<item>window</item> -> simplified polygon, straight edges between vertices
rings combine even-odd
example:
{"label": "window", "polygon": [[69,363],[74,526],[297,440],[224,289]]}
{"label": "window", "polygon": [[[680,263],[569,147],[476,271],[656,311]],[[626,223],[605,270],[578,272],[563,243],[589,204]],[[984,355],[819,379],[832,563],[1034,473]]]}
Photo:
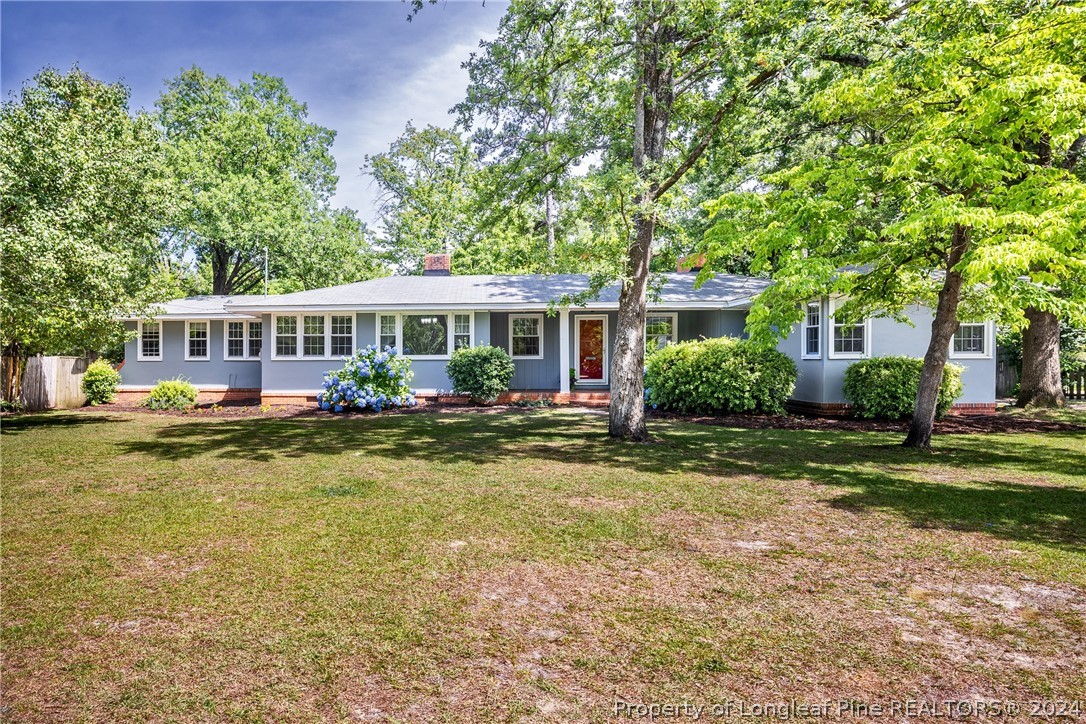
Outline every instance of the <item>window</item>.
{"label": "window", "polygon": [[440,314],[402,315],[401,337],[402,341],[402,353],[413,357],[447,356],[449,341],[448,337],[449,327],[448,315]]}
{"label": "window", "polygon": [[807,303],[804,327],[804,339],[803,358],[820,358],[821,354],[820,341],[821,321],[820,323],[821,307],[820,302],[815,301]]}
{"label": "window", "polygon": [[275,350],[276,356],[296,356],[298,351],[297,328],[297,317],[291,316],[275,317],[276,330],[275,341]]}
{"label": "window", "polygon": [[225,325],[224,360],[246,360],[259,359],[261,347],[261,322],[255,321],[228,321]]}
{"label": "window", "polygon": [[226,358],[245,358],[245,322],[238,322],[228,321],[226,324],[226,331],[227,335],[226,344]]}
{"label": "window", "polygon": [[186,359],[190,360],[209,359],[208,338],[208,322],[204,321],[198,322],[191,322],[187,322],[188,332],[188,339]]}
{"label": "window", "polygon": [[456,314],[454,317],[454,350],[469,347],[471,347],[471,333],[472,315],[468,314]]}
{"label": "window", "polygon": [[349,315],[333,315],[331,318],[331,356],[347,356],[352,355],[354,351],[353,328],[353,317]]}
{"label": "window", "polygon": [[542,358],[542,315],[510,315],[510,355],[515,358]]}
{"label": "window", "polygon": [[676,315],[672,314],[660,315],[649,314],[646,318],[646,350],[651,351],[661,348],[676,341]]}
{"label": "window", "polygon": [[303,356],[319,356],[323,357],[325,354],[325,317],[322,315],[305,315],[303,318]]}
{"label": "window", "polygon": [[397,315],[379,315],[380,323],[378,346],[383,350],[388,347],[397,347]]}
{"label": "window", "polygon": [[831,316],[832,344],[830,348],[830,357],[845,358],[859,358],[868,356],[867,341],[869,324],[867,320],[854,324],[839,323],[832,317],[834,309],[842,303],[831,302]]}
{"label": "window", "polygon": [[952,349],[955,356],[974,357],[980,357],[987,356],[987,346],[986,323],[961,323],[954,335]]}
{"label": "window", "polygon": [[159,361],[162,359],[161,338],[161,322],[141,322],[139,325],[139,345],[137,359],[141,361]]}
{"label": "window", "polygon": [[256,321],[248,322],[248,354],[249,358],[259,358],[262,350],[262,322]]}

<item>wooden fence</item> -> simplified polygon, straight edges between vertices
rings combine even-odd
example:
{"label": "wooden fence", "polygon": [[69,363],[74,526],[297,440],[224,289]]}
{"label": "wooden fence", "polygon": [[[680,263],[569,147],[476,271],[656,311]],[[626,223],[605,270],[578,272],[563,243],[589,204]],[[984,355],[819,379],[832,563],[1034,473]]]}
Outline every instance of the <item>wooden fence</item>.
{"label": "wooden fence", "polygon": [[[34,356],[26,360],[19,383],[19,398],[25,410],[32,411],[59,408],[65,409],[79,407],[85,404],[86,398],[81,389],[82,380],[89,361],[83,357],[61,356]],[[11,361],[5,357],[4,364],[5,368],[9,368]]]}
{"label": "wooden fence", "polygon": [[1086,368],[1081,368],[1070,372],[1065,371],[1063,375],[1063,382],[1065,397],[1071,400],[1082,400],[1086,399]]}

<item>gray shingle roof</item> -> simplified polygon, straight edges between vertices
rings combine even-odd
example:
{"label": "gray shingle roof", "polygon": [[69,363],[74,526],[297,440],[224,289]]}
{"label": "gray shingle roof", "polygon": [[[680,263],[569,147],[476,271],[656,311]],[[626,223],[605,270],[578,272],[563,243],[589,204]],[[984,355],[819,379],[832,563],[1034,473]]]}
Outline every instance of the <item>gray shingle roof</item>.
{"label": "gray shingle roof", "polygon": [[[394,276],[350,284],[266,297],[258,295],[233,298],[224,307],[229,311],[247,313],[316,307],[364,309],[427,308],[443,308],[452,307],[486,309],[519,308],[530,306],[544,307],[562,296],[586,291],[589,287],[589,275],[555,275]],[[719,275],[694,290],[695,273],[662,275],[664,283],[658,298],[650,301],[650,306],[719,308],[743,305],[769,285],[770,280],[734,275]],[[596,308],[617,306],[619,289],[617,284],[602,290],[597,299],[587,305]]]}
{"label": "gray shingle roof", "polygon": [[264,295],[203,295],[171,300],[152,307],[151,313],[155,318],[166,319],[228,318],[242,316],[227,310],[225,305],[229,303],[265,299]]}

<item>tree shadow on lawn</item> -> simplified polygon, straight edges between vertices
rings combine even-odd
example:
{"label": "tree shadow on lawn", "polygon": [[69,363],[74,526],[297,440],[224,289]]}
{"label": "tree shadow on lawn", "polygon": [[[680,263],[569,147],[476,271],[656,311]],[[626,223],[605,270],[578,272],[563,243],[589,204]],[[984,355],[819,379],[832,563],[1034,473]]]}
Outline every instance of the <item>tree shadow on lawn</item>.
{"label": "tree shadow on lawn", "polygon": [[[1052,485],[1046,479],[1055,474],[1086,477],[1086,454],[1063,447],[1051,447],[1016,436],[1012,439],[987,436],[957,436],[937,441],[936,452],[926,453],[900,448],[898,433],[719,428],[689,424],[654,424],[659,440],[645,445],[620,443],[606,437],[605,419],[574,413],[551,412],[513,415],[403,415],[325,419],[247,419],[187,422],[158,429],[153,439],[126,442],[124,450],[173,461],[206,454],[264,462],[280,457],[361,453],[400,460],[414,458],[485,465],[520,460],[538,460],[627,468],[633,473],[698,473],[722,478],[756,476],[785,480],[805,480],[848,490],[831,504],[849,510],[875,509],[898,512],[916,526],[983,531],[1009,539],[1040,542],[1072,550],[1086,550],[1086,489]],[[1038,484],[976,478],[977,467],[1005,471],[1005,477],[1034,475]],[[1082,437],[1070,433],[1046,435],[1044,439]]]}
{"label": "tree shadow on lawn", "polygon": [[67,411],[58,410],[32,413],[21,413],[4,416],[0,422],[0,434],[20,434],[34,429],[69,428],[75,428],[98,424],[126,422],[126,418],[103,414],[72,414]]}

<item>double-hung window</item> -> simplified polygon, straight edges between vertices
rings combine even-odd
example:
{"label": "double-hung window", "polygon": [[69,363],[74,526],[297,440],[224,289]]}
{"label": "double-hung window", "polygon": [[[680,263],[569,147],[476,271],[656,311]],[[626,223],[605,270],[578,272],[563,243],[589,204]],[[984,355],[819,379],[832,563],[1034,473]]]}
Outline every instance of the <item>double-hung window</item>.
{"label": "double-hung window", "polygon": [[[353,314],[303,314],[299,315],[277,315],[273,316],[274,341],[272,358],[292,358],[297,359],[342,357],[352,355],[355,350],[355,323]],[[258,355],[262,342],[260,330],[257,330],[255,338],[250,337],[250,344],[256,347]]]}
{"label": "double-hung window", "polygon": [[675,343],[677,330],[676,315],[672,314],[649,314],[646,318],[646,351],[654,351],[667,345]]}
{"label": "double-hung window", "polygon": [[276,316],[275,321],[275,355],[281,357],[293,357],[298,355],[298,318],[294,316]]}
{"label": "double-hung window", "polygon": [[393,314],[383,314],[379,316],[379,334],[378,345],[381,350],[391,347],[398,347],[397,320],[397,315]]}
{"label": "double-hung window", "polygon": [[861,358],[869,356],[869,324],[867,319],[856,323],[840,323],[833,315],[833,310],[842,304],[834,302],[831,306],[831,323],[832,337],[829,357],[834,358]]}
{"label": "double-hung window", "polygon": [[209,359],[209,340],[208,327],[209,323],[206,321],[190,321],[186,323],[187,327],[187,337],[186,360],[205,360]]}
{"label": "double-hung window", "polygon": [[543,357],[542,334],[543,322],[542,315],[510,315],[510,355],[514,358],[539,359]]}
{"label": "double-hung window", "polygon": [[303,315],[302,355],[308,357],[325,357],[325,326],[326,320],[324,315]]}
{"label": "double-hung window", "polygon": [[354,353],[353,316],[349,315],[331,315],[331,356],[349,356]]}
{"label": "double-hung window", "polygon": [[251,358],[260,358],[262,347],[262,322],[256,321],[248,322],[248,356]]}
{"label": "double-hung window", "polygon": [[805,310],[803,345],[802,358],[821,358],[821,306],[819,301],[807,302]]}
{"label": "double-hung window", "polygon": [[471,324],[472,318],[470,314],[454,314],[454,350],[464,348],[471,347]]}
{"label": "double-hung window", "polygon": [[153,322],[141,322],[139,325],[139,343],[137,358],[140,361],[162,361],[161,322],[155,321]]}
{"label": "double-hung window", "polygon": [[984,323],[969,322],[960,324],[954,335],[952,345],[952,355],[956,357],[988,357],[988,325]]}
{"label": "double-hung window", "polygon": [[260,355],[262,331],[262,323],[258,321],[233,321],[227,320],[225,326],[224,360],[244,360],[259,359]]}

